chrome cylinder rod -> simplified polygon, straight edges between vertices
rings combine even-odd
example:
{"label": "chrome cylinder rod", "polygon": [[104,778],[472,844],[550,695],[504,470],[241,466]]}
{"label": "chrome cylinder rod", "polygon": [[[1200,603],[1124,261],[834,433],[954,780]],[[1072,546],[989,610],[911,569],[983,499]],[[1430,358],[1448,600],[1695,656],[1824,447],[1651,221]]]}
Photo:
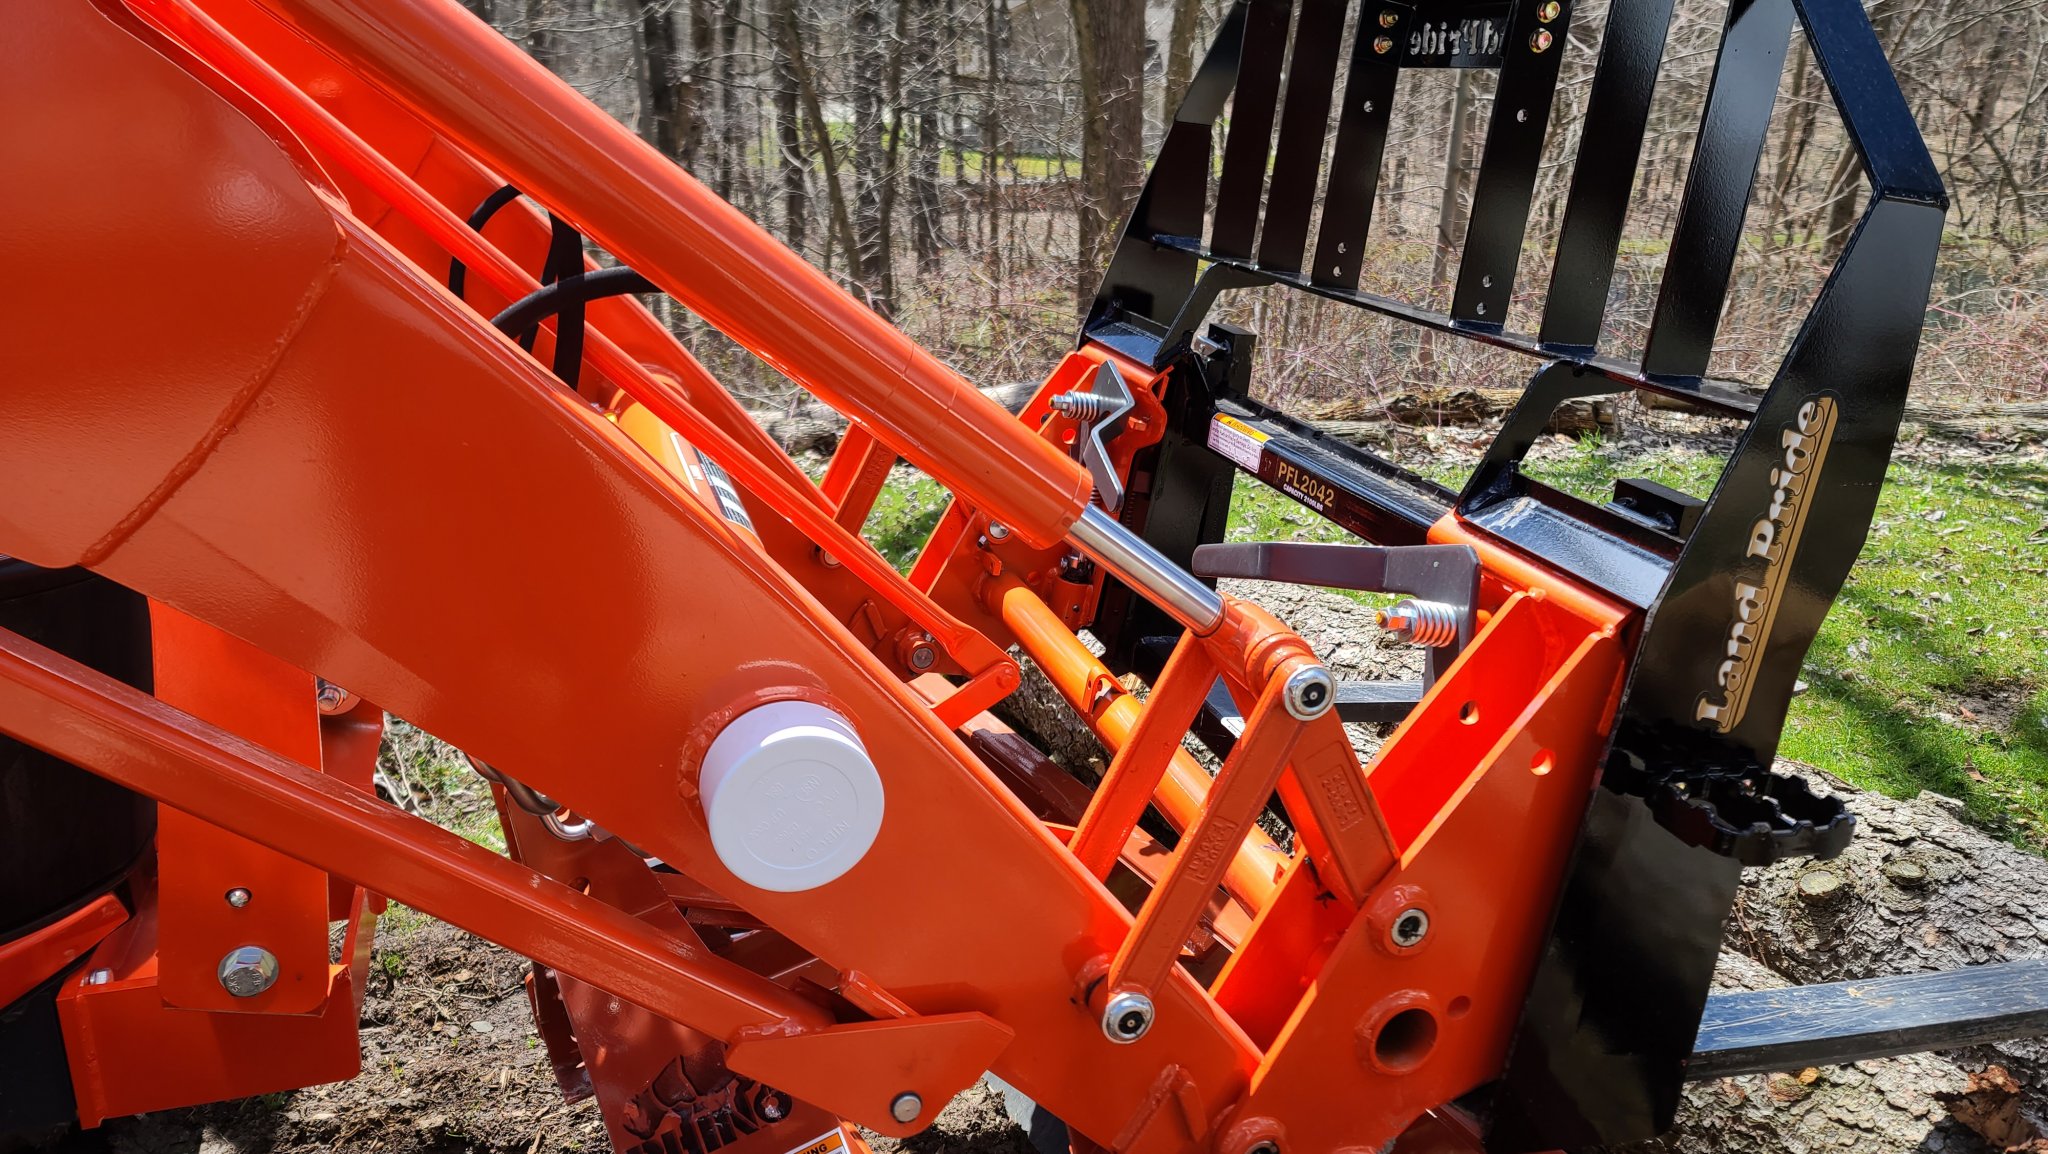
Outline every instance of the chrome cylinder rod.
{"label": "chrome cylinder rod", "polygon": [[1088,557],[1199,635],[1211,634],[1223,621],[1225,610],[1221,596],[1186,570],[1172,562],[1100,508],[1091,504],[1069,530],[1069,539]]}

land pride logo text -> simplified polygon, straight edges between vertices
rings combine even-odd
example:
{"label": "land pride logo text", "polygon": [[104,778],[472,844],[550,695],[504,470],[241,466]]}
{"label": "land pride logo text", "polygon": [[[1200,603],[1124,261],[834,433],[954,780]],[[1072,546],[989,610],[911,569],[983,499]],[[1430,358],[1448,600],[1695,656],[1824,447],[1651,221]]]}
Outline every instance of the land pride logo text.
{"label": "land pride logo text", "polygon": [[1771,637],[1791,563],[1811,511],[1806,496],[1823,469],[1837,423],[1838,407],[1834,397],[1822,394],[1803,403],[1793,422],[1781,431],[1782,459],[1770,470],[1771,499],[1750,530],[1744,553],[1744,567],[1734,586],[1732,619],[1727,633],[1724,658],[1715,672],[1716,688],[1700,694],[1694,717],[1725,734],[1743,719],[1753,690],[1753,664]]}

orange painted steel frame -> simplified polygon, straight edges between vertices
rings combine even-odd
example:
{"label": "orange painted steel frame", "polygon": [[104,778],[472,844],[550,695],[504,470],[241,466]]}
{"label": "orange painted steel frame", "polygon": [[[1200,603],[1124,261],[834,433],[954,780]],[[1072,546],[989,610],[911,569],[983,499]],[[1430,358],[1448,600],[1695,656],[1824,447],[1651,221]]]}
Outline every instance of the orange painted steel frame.
{"label": "orange painted steel frame", "polygon": [[[1099,1146],[1137,1152],[1374,1149],[1419,1123],[1432,1150],[1470,1141],[1430,1111],[1499,1074],[1606,733],[1633,623],[1622,607],[1443,522],[1433,537],[1476,547],[1486,565],[1485,628],[1366,767],[1331,716],[1295,722],[1275,688],[1315,659],[1300,638],[1252,604],[1227,600],[1219,626],[1185,640],[1142,706],[1073,636],[1092,602],[1057,566],[1090,488],[1046,402],[1110,354],[1075,352],[1017,422],[448,0],[77,0],[26,7],[0,50],[0,116],[29,127],[0,197],[10,267],[39,271],[9,291],[8,379],[49,384],[0,394],[0,550],[42,565],[85,565],[159,602],[163,669],[191,668],[154,700],[11,635],[0,636],[0,729],[179,810],[159,848],[163,893],[99,948],[110,982],[67,987],[64,1022],[85,1118],[332,1076],[360,973],[303,952],[327,905],[321,871],[404,901],[529,955],[574,984],[604,991],[725,1048],[724,1065],[830,1115],[904,1135],[991,1067]],[[793,697],[828,703],[853,720],[884,776],[888,810],[875,846],[845,876],[807,893],[749,888],[713,854],[694,788],[695,765],[722,724],[754,704]],[[811,486],[646,311],[625,300],[595,304],[582,390],[570,391],[483,319],[531,286],[547,229],[523,208],[478,237],[459,218],[507,179],[856,422],[822,488]],[[598,885],[513,816],[515,860],[487,853],[324,773],[309,670],[445,738],[671,867],[663,897],[606,841],[619,882]],[[1016,684],[1008,643],[1022,644],[1117,755],[1072,835],[1034,819],[953,731]],[[178,847],[209,844],[292,895],[288,908],[247,907],[292,966],[264,1004],[228,1005],[193,969],[243,929],[209,889],[238,874]],[[906,581],[850,534],[896,454],[932,473],[959,498]],[[1135,915],[1101,883],[1148,800],[1186,833]],[[1215,783],[1175,753],[1201,693],[1220,675],[1252,721]],[[1254,919],[1221,973],[1205,985],[1175,961],[1220,884]],[[681,434],[746,484],[754,532],[720,517],[665,434]],[[772,930],[779,957],[707,949],[676,905]],[[910,686],[906,652],[928,635],[966,686],[934,706]],[[1161,378],[1121,363],[1142,404],[1111,452],[1120,465],[1157,434]],[[1149,994],[1156,1019],[1128,1046],[1105,1037],[1100,1005],[1116,989]],[[1250,821],[1276,787],[1299,824],[1299,850],[1276,848]],[[220,699],[203,675],[228,668],[277,699]],[[464,302],[440,284],[451,254],[485,282]],[[1397,946],[1391,924],[1410,908],[1430,914],[1424,941]],[[108,271],[136,303],[109,336]]]}

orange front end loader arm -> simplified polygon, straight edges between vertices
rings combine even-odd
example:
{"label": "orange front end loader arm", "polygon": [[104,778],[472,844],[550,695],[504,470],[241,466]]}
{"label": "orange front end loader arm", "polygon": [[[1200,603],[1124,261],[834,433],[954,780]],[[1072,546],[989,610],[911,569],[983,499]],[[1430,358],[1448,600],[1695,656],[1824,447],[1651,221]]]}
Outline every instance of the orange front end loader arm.
{"label": "orange front end loader arm", "polygon": [[[1577,1140],[1530,1101],[1580,1102],[1580,1085],[1514,1074],[1550,1043],[1535,1007],[1588,865],[1573,850],[1600,800],[1647,607],[1633,586],[1585,577],[1446,505],[1388,551],[1218,550],[1166,545],[1176,477],[1219,408],[1205,405],[1230,350],[1158,343],[1174,241],[1140,213],[1110,275],[1087,338],[1013,417],[449,0],[66,0],[23,7],[0,48],[0,114],[15,130],[0,206],[10,268],[0,442],[0,775],[30,791],[0,805],[0,900],[0,1053],[41,1055],[35,1108],[0,1108],[0,1130],[79,1122],[349,1077],[374,914],[396,899],[535,959],[535,1010],[557,1068],[584,1072],[617,1150],[776,1153],[922,1130],[957,1092],[991,1071],[1067,1124],[1073,1145],[1147,1154],[1538,1149]],[[1191,574],[1195,560],[1215,573],[1392,588],[1417,564],[1446,599],[1410,606],[1431,674],[1369,764],[1347,738],[1348,692],[1285,622]],[[813,483],[624,288],[666,293],[851,420],[823,482]],[[377,798],[370,777],[386,710],[458,746],[494,787],[509,853],[491,854]],[[1114,756],[1093,791],[1026,751],[987,711],[1018,687],[1025,654]],[[904,458],[956,498],[907,577],[857,535],[885,474]],[[1612,1044],[1659,1094],[1674,1089],[1706,987],[1685,953],[1667,1038]],[[1144,619],[1160,641],[1141,697],[1126,644],[1100,659],[1076,633]],[[1628,1089],[1595,1128],[1605,1141],[1670,1122],[1668,1106]],[[1709,927],[1735,859],[1688,847]],[[1213,777],[1181,745],[1219,710],[1234,720]],[[1277,794],[1294,834],[1277,844],[1256,821]],[[1507,1106],[1487,1117],[1451,1105],[1483,1087]],[[1278,452],[1265,427],[1232,416],[1234,434]],[[1290,493],[1336,499],[1315,476],[1289,474]],[[1645,815],[1629,846],[1677,841]],[[584,261],[586,238],[622,267]]]}

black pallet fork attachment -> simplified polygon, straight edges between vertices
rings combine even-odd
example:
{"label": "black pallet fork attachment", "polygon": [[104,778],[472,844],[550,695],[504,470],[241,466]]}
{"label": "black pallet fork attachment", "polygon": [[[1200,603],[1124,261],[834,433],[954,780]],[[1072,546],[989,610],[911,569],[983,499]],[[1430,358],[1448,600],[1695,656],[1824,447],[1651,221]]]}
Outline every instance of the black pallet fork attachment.
{"label": "black pallet fork attachment", "polygon": [[[1536,974],[1507,1070],[1481,1097],[1496,1154],[1650,1138],[1671,1124],[1683,1081],[1708,1072],[1843,1060],[2040,1029],[2041,967],[1903,978],[1898,988],[1935,1009],[1887,1018],[1831,986],[1708,1002],[1722,926],[1744,867],[1792,855],[1833,856],[1855,825],[1836,801],[1771,768],[1802,660],[1864,542],[1897,433],[1929,295],[1948,197],[1859,0],[1731,0],[1641,358],[1623,358],[1601,347],[1605,316],[1674,0],[1612,0],[1601,31],[1573,36],[1574,0],[1241,0],[1227,14],[1170,127],[1084,326],[1082,337],[1171,374],[1168,432],[1134,468],[1119,517],[1171,558],[1197,568],[1197,550],[1222,541],[1232,486],[1243,473],[1293,498],[1379,547],[1419,547],[1446,516],[1645,611],[1602,778]],[[1207,319],[1221,293],[1276,285],[1534,358],[1529,384],[1471,477],[1457,492],[1321,433],[1251,395],[1250,367],[1257,334]],[[1785,61],[1796,36],[1815,59],[1868,184],[1867,205],[1774,376],[1761,391],[1708,371]],[[1487,69],[1497,74],[1468,223],[1446,312],[1360,289],[1389,129],[1404,69]],[[1746,423],[1716,487],[1704,502],[1645,482],[1623,481],[1603,505],[1554,490],[1525,474],[1521,463],[1556,408],[1568,400],[1640,390]],[[1528,228],[1563,56],[1598,51],[1536,332],[1512,332],[1505,323]],[[1113,663],[1154,670],[1176,629],[1112,582],[1095,625]],[[1413,690],[1353,689],[1358,717],[1397,718]],[[1203,551],[1231,574],[1274,560]],[[1231,709],[1215,702],[1209,736],[1227,744]],[[2000,982],[2027,984],[2015,999],[1985,997]]]}

